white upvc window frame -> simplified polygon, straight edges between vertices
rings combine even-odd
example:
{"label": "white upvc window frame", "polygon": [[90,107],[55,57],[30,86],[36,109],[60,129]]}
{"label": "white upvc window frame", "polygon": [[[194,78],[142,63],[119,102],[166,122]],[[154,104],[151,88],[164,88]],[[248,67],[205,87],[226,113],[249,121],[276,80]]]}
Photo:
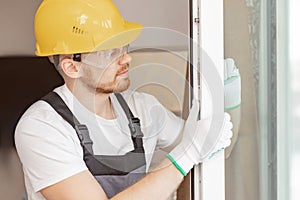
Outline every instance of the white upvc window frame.
{"label": "white upvc window frame", "polygon": [[[219,74],[215,76],[220,76],[223,82],[224,52],[224,39],[223,32],[224,34],[223,25],[224,24],[223,17],[223,1],[219,0],[192,0],[191,12],[192,16],[191,21],[191,25],[193,44],[199,44],[191,46],[192,56],[191,60],[193,64],[192,71],[193,69],[193,93],[196,94],[202,93],[199,97],[201,102],[201,118],[208,116],[211,112],[209,107],[210,101],[209,95],[200,87],[204,85],[203,79],[200,80],[200,86],[199,84],[198,71],[202,72],[206,65],[208,63],[212,61],[216,67]],[[215,156],[214,158],[204,162],[200,165],[196,166],[193,171],[193,180],[192,185],[193,189],[192,198],[194,200],[225,200],[225,162],[224,151]],[[219,103],[223,103],[222,107],[224,108],[224,101]]]}

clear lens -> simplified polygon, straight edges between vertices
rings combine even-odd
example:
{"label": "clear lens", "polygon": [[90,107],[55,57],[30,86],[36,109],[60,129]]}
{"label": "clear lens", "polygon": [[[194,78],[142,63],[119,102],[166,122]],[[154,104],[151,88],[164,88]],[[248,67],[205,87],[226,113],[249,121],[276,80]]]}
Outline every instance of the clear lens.
{"label": "clear lens", "polygon": [[127,45],[120,48],[118,48],[107,50],[100,51],[88,53],[83,53],[81,62],[86,64],[89,65],[100,68],[104,68],[108,66],[116,60],[123,56],[126,53],[128,53],[129,45]]}

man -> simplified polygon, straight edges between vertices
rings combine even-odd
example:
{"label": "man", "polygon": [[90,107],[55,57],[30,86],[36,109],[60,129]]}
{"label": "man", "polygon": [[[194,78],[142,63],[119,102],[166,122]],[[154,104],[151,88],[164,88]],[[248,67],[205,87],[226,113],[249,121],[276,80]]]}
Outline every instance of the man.
{"label": "man", "polygon": [[[202,162],[217,151],[230,145],[230,138],[232,137],[230,117],[226,114],[221,121],[202,120],[198,121],[199,105],[196,100],[185,123],[163,107],[154,97],[146,94],[126,91],[130,83],[128,76],[128,65],[132,58],[127,53],[127,45],[137,37],[141,30],[141,25],[123,20],[118,11],[111,0],[44,0],[37,11],[35,18],[36,52],[37,56],[48,56],[66,83],[47,96],[33,104],[24,114],[18,123],[15,134],[15,140],[18,153],[23,166],[26,188],[29,199],[70,200],[100,200],[109,199],[167,199],[177,188],[185,176],[195,164]],[[183,132],[182,140],[168,155],[166,159],[154,170],[150,172],[149,168],[154,150],[171,146]],[[210,134],[212,129],[217,134]]]}

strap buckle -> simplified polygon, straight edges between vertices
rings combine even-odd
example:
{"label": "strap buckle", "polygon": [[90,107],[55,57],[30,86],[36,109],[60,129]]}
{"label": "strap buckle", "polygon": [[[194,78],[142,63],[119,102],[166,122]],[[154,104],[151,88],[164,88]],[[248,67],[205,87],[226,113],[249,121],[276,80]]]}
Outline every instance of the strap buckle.
{"label": "strap buckle", "polygon": [[89,132],[87,126],[83,124],[77,124],[76,126],[75,124],[75,129],[77,133],[82,144],[84,145],[88,144],[89,145],[93,145],[93,142],[89,136]]}
{"label": "strap buckle", "polygon": [[129,120],[129,124],[128,125],[129,127],[133,138],[142,138],[143,136],[143,134],[140,127],[140,122],[139,118],[133,117]]}

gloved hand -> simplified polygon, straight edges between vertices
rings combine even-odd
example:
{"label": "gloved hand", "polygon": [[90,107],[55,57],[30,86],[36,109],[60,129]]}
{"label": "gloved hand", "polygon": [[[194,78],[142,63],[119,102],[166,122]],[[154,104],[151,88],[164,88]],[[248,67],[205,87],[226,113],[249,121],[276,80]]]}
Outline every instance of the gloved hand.
{"label": "gloved hand", "polygon": [[224,107],[225,105],[225,110],[231,110],[236,108],[240,106],[241,104],[241,80],[239,71],[235,64],[233,59],[229,58],[226,58],[224,62],[224,88],[225,100]]}
{"label": "gloved hand", "polygon": [[183,131],[183,136],[182,140],[167,156],[180,172],[185,176],[190,170],[193,166],[200,163],[205,159],[212,157],[217,152],[229,146],[231,142],[232,132],[232,124],[230,121],[230,115],[226,113],[220,117],[211,117],[206,119],[198,120],[199,108],[199,101],[193,101],[193,105],[191,109]]}

